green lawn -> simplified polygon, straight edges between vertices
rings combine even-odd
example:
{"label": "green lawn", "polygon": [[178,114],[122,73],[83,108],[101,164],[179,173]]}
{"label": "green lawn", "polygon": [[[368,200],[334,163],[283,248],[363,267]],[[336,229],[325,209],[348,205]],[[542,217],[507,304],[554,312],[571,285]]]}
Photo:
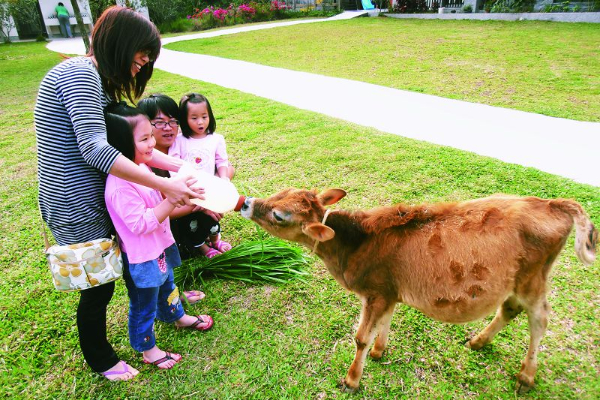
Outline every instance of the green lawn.
{"label": "green lawn", "polygon": [[[354,355],[353,337],[360,309],[359,301],[336,284],[317,259],[312,263],[307,281],[274,286],[206,278],[203,289],[208,297],[189,311],[193,313],[209,313],[215,318],[215,327],[207,333],[182,331],[157,323],[159,345],[182,354],[185,359],[171,371],[158,371],[142,363],[141,357],[129,347],[127,335],[127,296],[121,280],[109,309],[109,336],[120,356],[142,371],[132,382],[111,383],[89,371],[80,353],[74,321],[78,293],[62,294],[53,290],[42,251],[36,200],[36,163],[32,111],[39,80],[60,58],[37,43],[0,45],[0,162],[4,175],[0,183],[0,266],[2,273],[0,280],[0,385],[7,398],[22,399],[124,398],[299,399],[491,398],[514,399],[515,377],[528,344],[527,321],[522,314],[480,353],[463,348],[463,341],[481,329],[490,319],[457,327],[436,322],[405,306],[398,306],[392,324],[389,347],[381,362],[367,361],[361,391],[355,395],[341,394],[335,385],[344,375]],[[204,92],[210,99],[237,173],[234,181],[243,193],[261,197],[290,186],[312,188],[341,187],[349,194],[338,206],[351,209],[394,203],[468,199],[499,192],[546,197],[567,197],[579,200],[600,227],[600,189],[534,170],[457,150],[390,135],[239,92],[157,71],[147,93],[159,91],[175,97],[192,90]],[[543,340],[535,389],[525,398],[538,399],[594,399],[600,397],[599,367],[600,353],[600,299],[597,281],[600,262],[586,268],[575,258],[572,237],[553,272],[550,302],[553,306],[548,333]],[[232,213],[223,221],[224,237],[236,243],[261,237],[255,225]]]}
{"label": "green lawn", "polygon": [[600,30],[597,24],[538,22],[402,20],[387,18],[359,18],[351,20],[308,24],[170,44],[168,48],[254,62],[279,67],[362,81],[390,87],[491,105],[511,108],[558,117],[590,121],[600,121],[600,58],[597,45],[600,41]]}

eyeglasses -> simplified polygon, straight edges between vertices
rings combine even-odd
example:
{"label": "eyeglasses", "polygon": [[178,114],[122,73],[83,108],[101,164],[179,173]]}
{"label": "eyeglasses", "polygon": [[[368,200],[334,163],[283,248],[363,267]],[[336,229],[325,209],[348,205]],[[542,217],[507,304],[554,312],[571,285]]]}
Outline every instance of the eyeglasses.
{"label": "eyeglasses", "polygon": [[151,125],[156,128],[159,129],[164,129],[168,125],[173,128],[175,128],[179,126],[179,121],[175,120],[172,120],[167,122],[163,121],[158,121],[154,123],[151,122]]}

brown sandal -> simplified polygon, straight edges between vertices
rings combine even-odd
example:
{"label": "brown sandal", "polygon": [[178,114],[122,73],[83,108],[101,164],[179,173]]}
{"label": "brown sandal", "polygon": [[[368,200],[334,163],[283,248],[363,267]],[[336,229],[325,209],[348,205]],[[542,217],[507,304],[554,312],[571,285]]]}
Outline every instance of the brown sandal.
{"label": "brown sandal", "polygon": [[190,325],[186,326],[179,326],[176,328],[181,329],[192,329],[202,331],[206,331],[210,329],[211,329],[214,324],[213,318],[207,315],[198,315],[197,317],[196,315],[197,320]]}
{"label": "brown sandal", "polygon": [[[182,356],[178,354],[172,354],[168,352],[165,352],[165,356],[152,362],[144,360],[142,361],[146,364],[152,364],[156,366],[160,369],[170,369],[173,367],[160,367],[160,363],[161,364],[167,361],[171,360],[175,361],[175,364],[182,360]],[[177,359],[172,356],[176,355],[180,357]]]}

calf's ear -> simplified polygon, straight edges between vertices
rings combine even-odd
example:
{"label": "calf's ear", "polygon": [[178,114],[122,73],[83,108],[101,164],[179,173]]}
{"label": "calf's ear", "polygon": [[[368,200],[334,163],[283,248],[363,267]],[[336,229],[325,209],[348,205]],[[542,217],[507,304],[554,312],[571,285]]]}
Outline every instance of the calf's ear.
{"label": "calf's ear", "polygon": [[346,196],[346,192],[341,189],[328,189],[320,193],[317,197],[321,204],[325,206],[337,203],[341,199]]}
{"label": "calf's ear", "polygon": [[335,235],[335,231],[329,227],[324,225],[320,223],[310,223],[302,227],[302,232],[313,239],[321,242],[326,241],[332,239]]}

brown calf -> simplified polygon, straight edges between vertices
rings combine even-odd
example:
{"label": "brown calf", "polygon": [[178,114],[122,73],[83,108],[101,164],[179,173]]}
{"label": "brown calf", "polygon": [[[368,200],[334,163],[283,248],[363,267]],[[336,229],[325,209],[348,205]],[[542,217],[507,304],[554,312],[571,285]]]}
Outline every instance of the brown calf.
{"label": "brown calf", "polygon": [[275,236],[314,248],[333,276],[343,287],[357,294],[363,304],[359,327],[355,339],[357,348],[355,358],[342,384],[345,390],[354,391],[359,387],[366,353],[377,336],[370,354],[373,359],[380,359],[387,343],[391,318],[396,303],[401,302],[417,309],[432,318],[449,323],[463,323],[483,318],[495,311],[497,315],[484,330],[468,342],[468,347],[476,350],[489,343],[496,334],[523,310],[527,313],[530,332],[530,345],[518,376],[517,390],[526,391],[534,385],[538,347],[546,329],[549,306],[546,300],[547,280],[551,268],[575,224],[576,228],[575,251],[584,265],[594,262],[598,233],[578,202],[564,199],[551,200],[500,195],[471,201],[410,206],[402,204],[363,211],[350,212],[339,210],[328,212],[323,207],[335,203],[347,194],[341,189],[331,189],[319,194],[313,191],[289,189],[266,199],[247,199],[241,213]]}

